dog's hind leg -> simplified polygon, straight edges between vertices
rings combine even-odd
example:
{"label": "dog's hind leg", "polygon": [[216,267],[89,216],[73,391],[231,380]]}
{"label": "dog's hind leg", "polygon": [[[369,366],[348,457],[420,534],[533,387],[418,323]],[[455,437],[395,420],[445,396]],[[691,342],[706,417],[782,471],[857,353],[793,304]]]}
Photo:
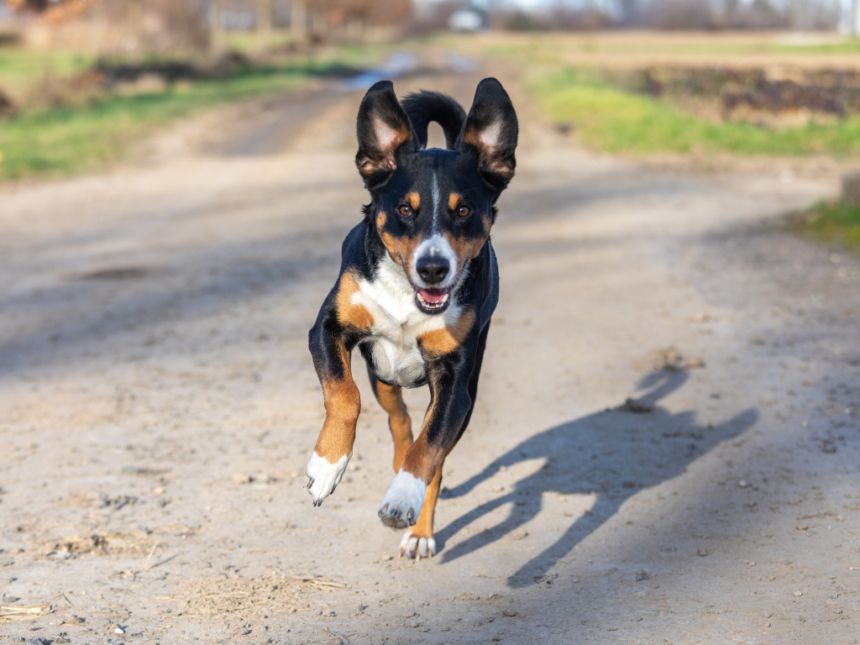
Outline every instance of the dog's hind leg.
{"label": "dog's hind leg", "polygon": [[389,426],[394,444],[394,458],[393,465],[395,473],[399,471],[405,457],[406,453],[413,442],[413,437],[411,429],[411,420],[402,397],[402,387],[389,385],[378,380],[368,367],[368,373],[373,391],[381,406],[389,416]]}

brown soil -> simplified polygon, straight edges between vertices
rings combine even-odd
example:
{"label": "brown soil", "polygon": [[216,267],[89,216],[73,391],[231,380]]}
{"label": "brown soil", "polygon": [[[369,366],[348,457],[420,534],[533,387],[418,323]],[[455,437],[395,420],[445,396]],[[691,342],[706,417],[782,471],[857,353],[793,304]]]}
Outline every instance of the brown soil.
{"label": "brown soil", "polygon": [[[809,244],[772,226],[782,214],[834,193],[835,183],[761,168],[754,173],[698,176],[585,154],[542,127],[505,70],[492,70],[513,90],[524,128],[517,177],[501,201],[494,239],[501,266],[502,299],[494,321],[472,426],[447,462],[437,519],[438,556],[417,562],[395,558],[400,535],[382,527],[375,513],[391,478],[391,443],[384,415],[361,377],[363,402],[355,457],[343,482],[321,508],[312,508],[302,473],[323,418],[322,398],[306,346],[306,333],[338,272],[340,243],[367,200],[352,162],[356,93],[330,94],[263,153],[248,153],[255,125],[238,126],[225,109],[183,125],[153,143],[139,161],[97,175],[0,189],[0,447],[0,639],[85,643],[711,643],[855,642],[860,631],[860,497],[858,493],[860,374],[856,319],[860,308],[860,264],[841,253]],[[470,100],[478,75],[435,75],[396,83],[399,93],[422,85]],[[283,103],[245,105],[269,128]],[[422,390],[407,393],[413,419],[419,419],[428,397]]]}

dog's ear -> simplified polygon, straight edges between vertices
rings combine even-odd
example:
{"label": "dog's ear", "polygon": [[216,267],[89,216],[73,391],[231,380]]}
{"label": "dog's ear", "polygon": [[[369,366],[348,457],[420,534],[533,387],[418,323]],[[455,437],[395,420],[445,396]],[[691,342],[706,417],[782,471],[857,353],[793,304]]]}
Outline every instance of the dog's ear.
{"label": "dog's ear", "polygon": [[512,102],[500,82],[494,78],[486,78],[479,83],[472,106],[456,147],[461,153],[477,155],[478,167],[486,185],[493,190],[500,192],[506,187],[514,174],[516,162],[515,155],[518,133],[518,122]]}
{"label": "dog's ear", "polygon": [[388,180],[397,166],[399,156],[417,150],[416,141],[411,124],[407,115],[396,98],[391,81],[379,81],[371,87],[363,99],[359,109],[357,124],[357,133],[359,148],[356,157],[356,164],[369,190],[382,187]]}

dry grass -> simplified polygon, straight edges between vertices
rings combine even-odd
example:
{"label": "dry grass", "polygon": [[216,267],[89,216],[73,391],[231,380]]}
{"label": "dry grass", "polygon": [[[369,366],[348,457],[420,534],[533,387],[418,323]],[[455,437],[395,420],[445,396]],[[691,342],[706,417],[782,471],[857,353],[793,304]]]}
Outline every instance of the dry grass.
{"label": "dry grass", "polygon": [[470,36],[446,36],[443,41],[448,46],[477,55],[504,56],[522,63],[624,69],[667,65],[697,67],[729,66],[738,68],[788,66],[810,69],[829,67],[860,69],[860,41],[825,35],[805,40],[798,40],[779,33],[691,32],[646,32],[622,31],[618,32],[555,33],[505,33],[495,32]]}
{"label": "dry grass", "polygon": [[347,588],[345,584],[338,583],[321,576],[305,576],[285,575],[274,572],[260,577],[246,577],[226,573],[193,581],[176,596],[165,599],[181,603],[183,612],[193,615],[216,615],[263,610],[270,607],[284,613],[293,613],[313,610],[327,604],[316,599],[317,593],[333,593]]}
{"label": "dry grass", "polygon": [[13,622],[30,621],[54,612],[55,610],[53,606],[49,604],[44,604],[36,606],[22,606],[18,607],[12,606],[0,606],[0,624]]}

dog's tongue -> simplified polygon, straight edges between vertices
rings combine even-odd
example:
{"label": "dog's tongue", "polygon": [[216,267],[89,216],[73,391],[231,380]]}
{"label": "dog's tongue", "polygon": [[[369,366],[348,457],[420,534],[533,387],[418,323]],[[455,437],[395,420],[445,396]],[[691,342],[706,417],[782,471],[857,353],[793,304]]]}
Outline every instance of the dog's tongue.
{"label": "dog's tongue", "polygon": [[423,301],[429,304],[438,304],[442,302],[447,292],[447,289],[419,289],[419,292]]}

